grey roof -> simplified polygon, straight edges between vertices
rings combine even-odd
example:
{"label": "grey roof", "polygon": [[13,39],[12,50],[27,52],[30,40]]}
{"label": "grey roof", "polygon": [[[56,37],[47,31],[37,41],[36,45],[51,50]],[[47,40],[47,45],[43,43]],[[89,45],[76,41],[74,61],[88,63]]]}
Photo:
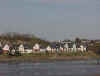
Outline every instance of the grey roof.
{"label": "grey roof", "polygon": [[33,47],[33,46],[29,44],[25,44],[23,45],[25,49],[32,49]]}

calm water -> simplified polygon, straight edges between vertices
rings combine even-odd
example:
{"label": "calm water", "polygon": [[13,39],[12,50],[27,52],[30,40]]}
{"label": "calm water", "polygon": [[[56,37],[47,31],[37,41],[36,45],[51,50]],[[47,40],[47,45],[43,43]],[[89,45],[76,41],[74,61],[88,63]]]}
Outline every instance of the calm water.
{"label": "calm water", "polygon": [[95,63],[96,63],[95,59],[94,61],[61,61],[45,62],[37,62],[31,63],[33,62],[28,62],[20,63],[22,62],[16,63],[0,63],[0,76],[90,76],[98,74],[100,74],[100,65],[96,65]]}

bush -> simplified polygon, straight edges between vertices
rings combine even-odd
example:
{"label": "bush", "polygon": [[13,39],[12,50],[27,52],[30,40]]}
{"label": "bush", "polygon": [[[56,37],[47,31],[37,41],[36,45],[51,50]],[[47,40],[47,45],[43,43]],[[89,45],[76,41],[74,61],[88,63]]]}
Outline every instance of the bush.
{"label": "bush", "polygon": [[21,56],[21,53],[19,51],[15,51],[15,56]]}

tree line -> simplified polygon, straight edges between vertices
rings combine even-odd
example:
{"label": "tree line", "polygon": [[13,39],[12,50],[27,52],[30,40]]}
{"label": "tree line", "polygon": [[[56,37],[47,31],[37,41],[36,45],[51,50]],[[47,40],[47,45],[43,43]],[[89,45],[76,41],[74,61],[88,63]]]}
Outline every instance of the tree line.
{"label": "tree line", "polygon": [[0,41],[3,41],[1,42],[6,41],[13,43],[17,43],[15,44],[20,43],[27,43],[33,45],[36,43],[38,43],[44,46],[45,46],[49,45],[49,41],[43,39],[38,37],[33,34],[25,34],[21,33],[9,32],[10,33],[6,33],[0,34]]}

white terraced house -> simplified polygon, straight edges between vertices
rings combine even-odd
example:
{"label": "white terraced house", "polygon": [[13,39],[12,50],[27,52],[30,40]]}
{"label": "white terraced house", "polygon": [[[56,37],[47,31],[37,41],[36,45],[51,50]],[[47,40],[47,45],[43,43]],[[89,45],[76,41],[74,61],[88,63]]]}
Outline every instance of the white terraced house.
{"label": "white terraced house", "polygon": [[40,51],[40,46],[37,42],[33,47],[33,50],[36,51]]}
{"label": "white terraced house", "polygon": [[67,51],[69,50],[69,47],[67,43],[64,45],[64,50]]}
{"label": "white terraced house", "polygon": [[25,45],[21,44],[18,49],[20,50],[17,50],[21,53],[24,53],[24,46]]}
{"label": "white terraced house", "polygon": [[46,50],[50,52],[51,50],[52,52],[52,48],[49,46],[47,46]]}
{"label": "white terraced house", "polygon": [[8,44],[5,44],[3,48],[3,53],[5,54],[9,52],[10,51],[9,47],[10,48]]}
{"label": "white terraced house", "polygon": [[82,52],[87,51],[87,47],[81,44],[82,45],[76,45],[75,43],[73,44],[65,44],[64,46],[64,50],[67,51],[73,52],[82,51]]}

